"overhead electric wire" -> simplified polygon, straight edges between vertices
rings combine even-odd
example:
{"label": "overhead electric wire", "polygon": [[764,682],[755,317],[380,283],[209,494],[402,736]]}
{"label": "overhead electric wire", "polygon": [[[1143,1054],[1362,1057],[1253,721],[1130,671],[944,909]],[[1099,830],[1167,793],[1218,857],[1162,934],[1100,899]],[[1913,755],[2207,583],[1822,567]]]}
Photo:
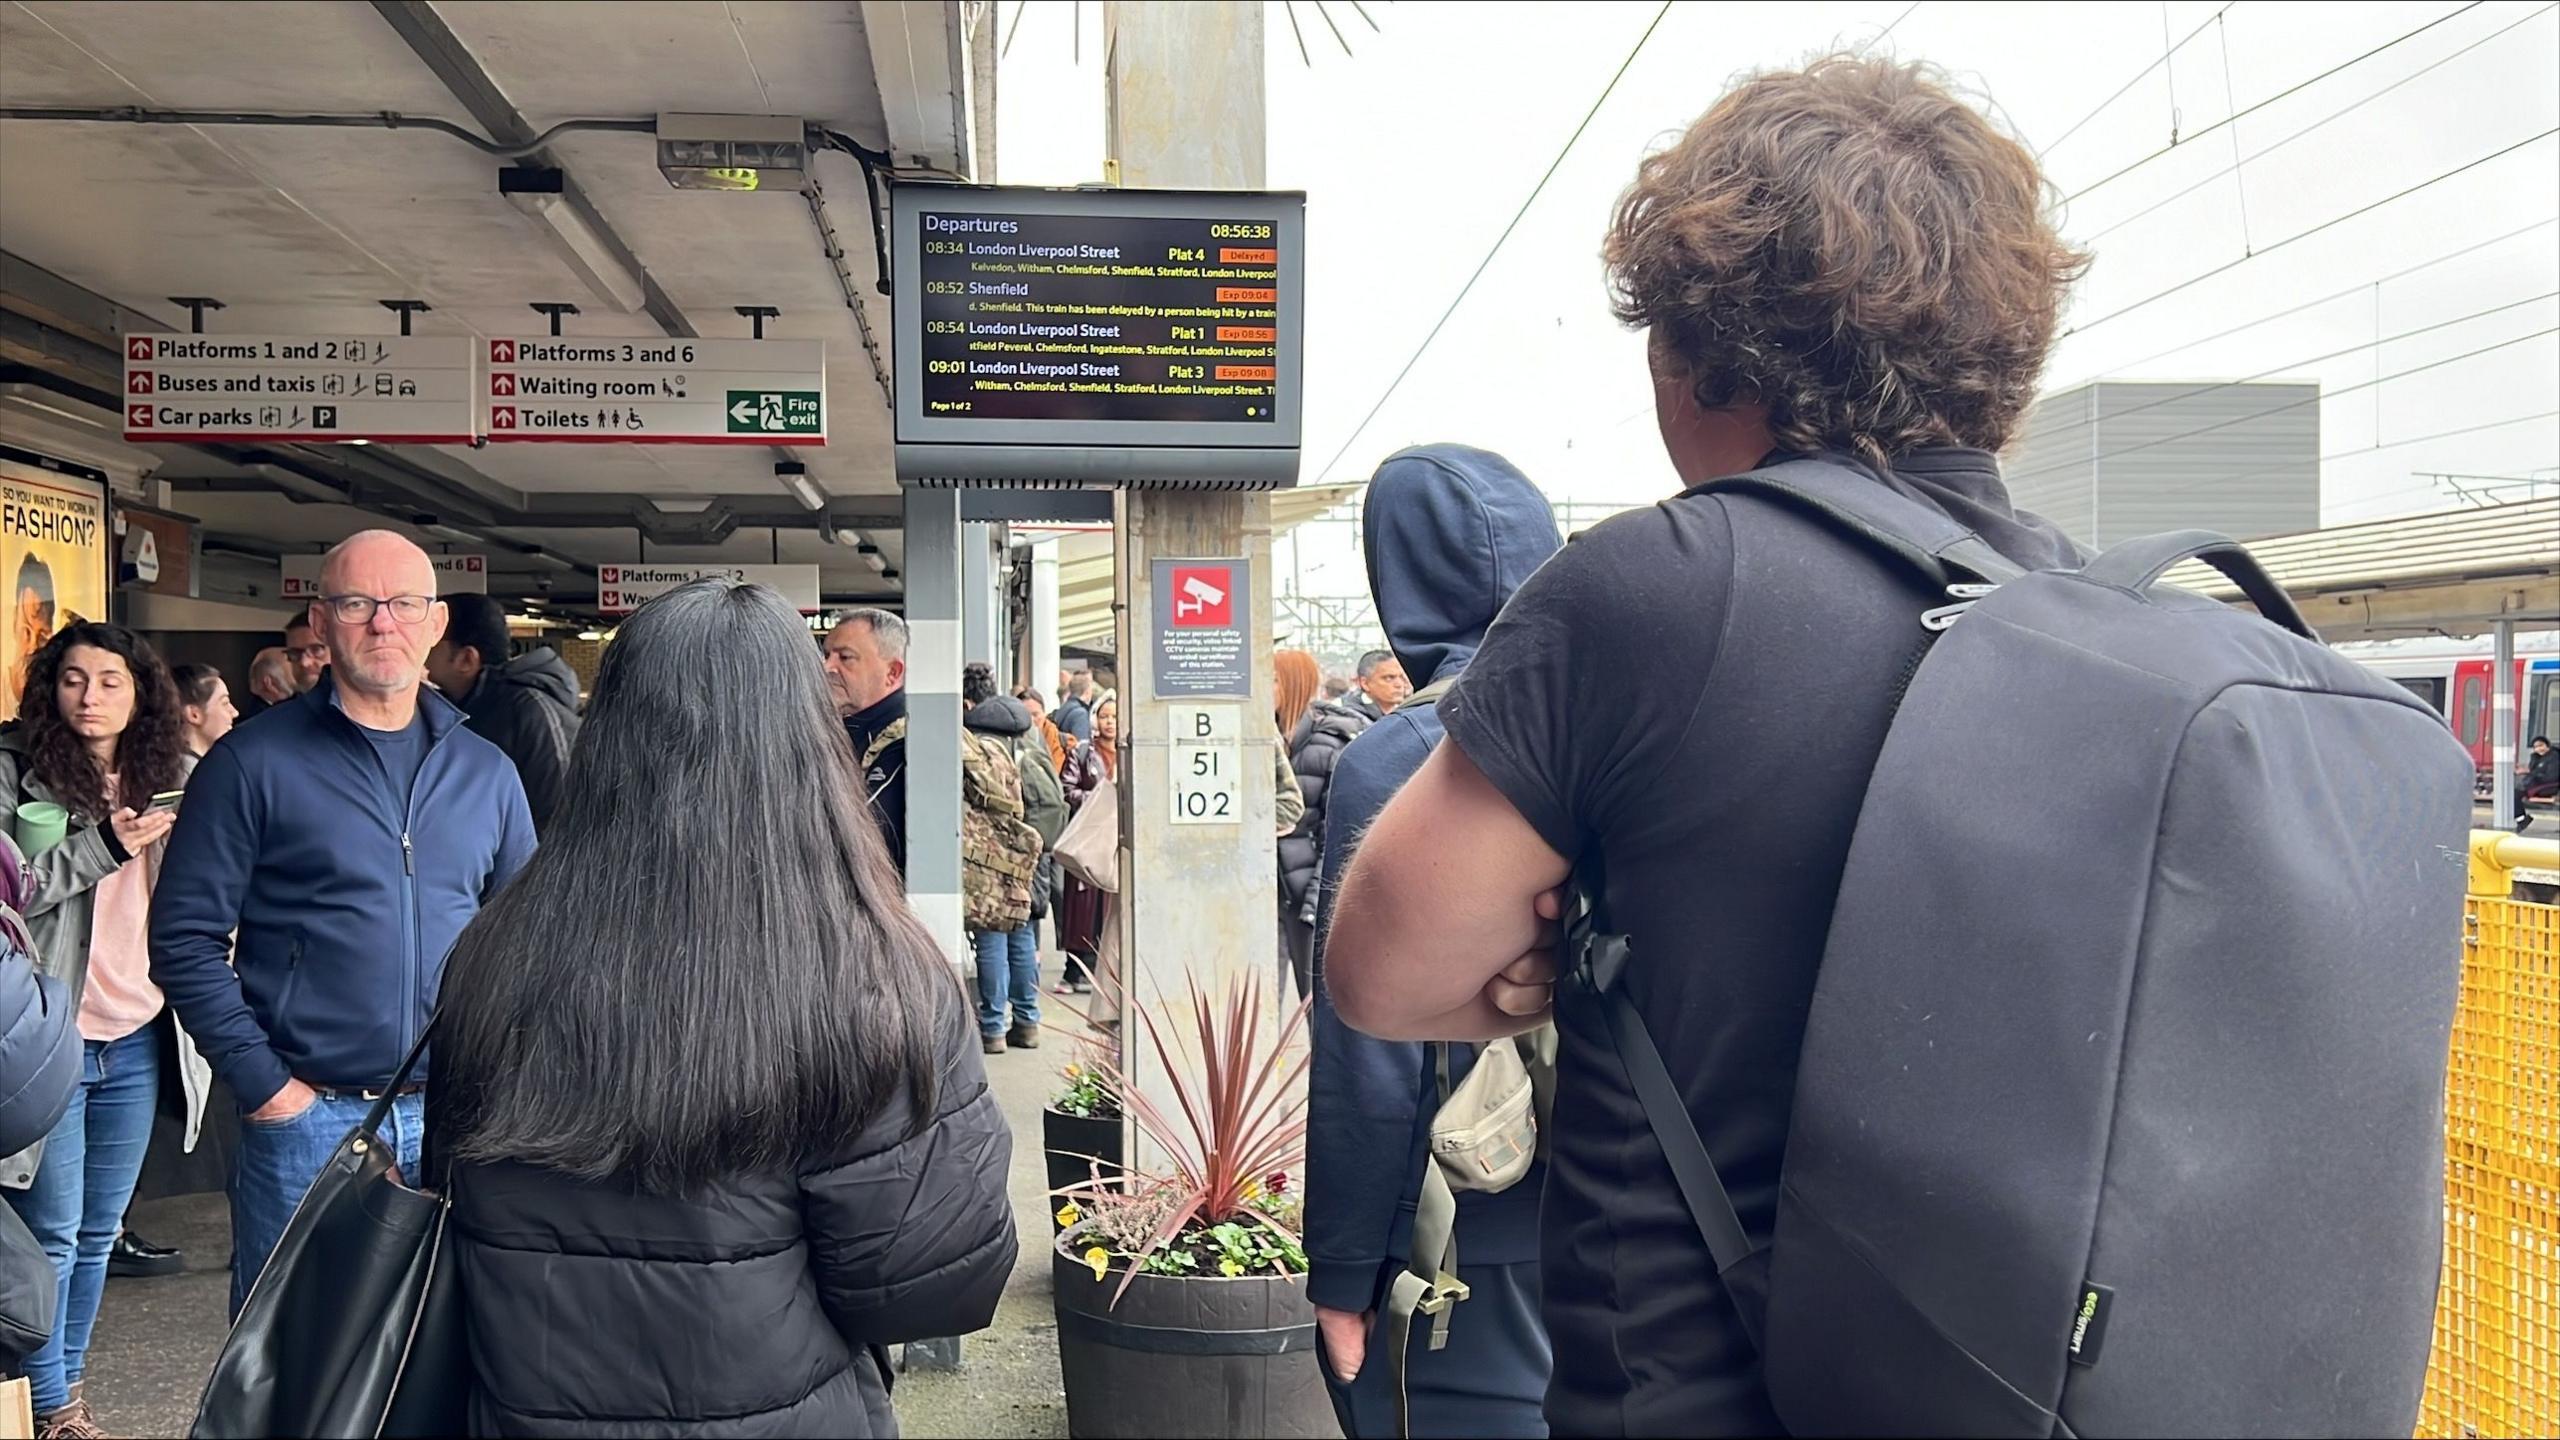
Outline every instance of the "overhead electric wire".
{"label": "overhead electric wire", "polygon": [[2473,359],[2531,341],[2560,334],[2559,324],[2489,345],[2346,386],[2320,390],[2300,400],[2129,445],[2121,449],[2074,458],[2068,462],[2038,469],[2013,472],[2006,477],[2010,482],[2067,472],[2085,464],[2093,467],[2103,462],[2313,405],[2331,399]]}
{"label": "overhead electric wire", "polygon": [[2188,341],[2123,364],[2095,379],[2114,378],[2129,370],[2282,320],[2339,300],[2367,293],[2377,287],[2560,223],[2560,217],[2547,218],[2488,239],[2481,240],[2402,269],[2239,324],[2207,336]]}
{"label": "overhead electric wire", "polygon": [[2080,244],[2091,244],[2165,207],[2322,128],[2416,80],[2500,38],[2512,30],[2560,9],[2560,0],[2556,0],[2430,64],[2411,73],[2280,140],[2271,143],[2168,196],[2085,237],[2074,237]]}
{"label": "overhead electric wire", "polygon": [[2194,132],[2182,135],[2171,143],[2064,197],[2066,205],[2139,169],[2204,136],[2231,125],[2306,88],[2387,51],[2477,7],[2483,0],[2472,1],[2400,36],[2308,78]]}
{"label": "overhead electric wire", "polygon": [[[2298,358],[2237,379],[2202,384],[2169,397],[2104,413],[2103,420],[2115,421],[2158,407],[2190,400],[2197,396],[2262,381],[2277,375],[2403,341],[2529,305],[2560,299],[2560,290],[2552,290],[2386,336],[2379,336],[2344,348],[2312,356]],[[2120,372],[2085,383],[2097,384],[2123,379]],[[2128,383],[2185,383],[2133,380]]]}
{"label": "overhead electric wire", "polygon": [[1671,0],[1665,0],[1503,230],[1423,339],[1360,422],[1316,474],[1320,477],[1328,475],[1375,419],[1446,326],[1541,195],[1672,8]]}
{"label": "overhead electric wire", "polygon": [[2051,142],[2034,152],[2039,160],[2057,149],[2138,85],[2154,71],[2162,68],[2176,52],[2191,43],[2240,0],[2230,0],[2185,37],[2166,47],[2160,57],[2154,60]]}
{"label": "overhead electric wire", "polygon": [[2553,127],[2418,183],[2279,240],[2090,321],[2069,327],[2062,338],[2085,333],[2100,325],[2136,311],[2301,240],[2306,239],[2559,134],[2560,127]]}
{"label": "overhead electric wire", "polygon": [[[2560,408],[2461,426],[2412,437],[2351,448],[2318,456],[2313,463],[2323,465],[2373,455],[2387,450],[2434,442],[2517,425],[2560,418]],[[2233,475],[2214,475],[2148,492],[2146,497],[2180,493],[2210,485],[2227,485],[2283,472],[2290,466],[2272,466]],[[2366,497],[2360,504],[2379,497]]]}

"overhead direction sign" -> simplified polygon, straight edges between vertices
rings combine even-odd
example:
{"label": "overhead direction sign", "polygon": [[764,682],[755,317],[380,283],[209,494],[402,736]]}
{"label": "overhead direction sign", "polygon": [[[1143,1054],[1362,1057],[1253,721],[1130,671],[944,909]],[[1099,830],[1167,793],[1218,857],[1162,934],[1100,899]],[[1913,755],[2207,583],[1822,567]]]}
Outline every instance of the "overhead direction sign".
{"label": "overhead direction sign", "polygon": [[501,337],[487,340],[478,420],[491,441],[820,445],[827,443],[824,342],[775,340]]}
{"label": "overhead direction sign", "polygon": [[133,333],[124,337],[124,437],[131,441],[179,443],[272,440],[305,443],[352,442],[468,444],[473,438],[475,340],[467,337],[269,336]]}
{"label": "overhead direction sign", "polygon": [[[444,553],[429,556],[437,580],[439,595],[487,593],[487,563],[485,553]],[[280,558],[282,597],[288,600],[313,600],[321,597],[320,573],[324,556],[309,554],[289,554]]]}
{"label": "overhead direction sign", "polygon": [[819,566],[811,564],[675,565],[641,564],[598,566],[598,609],[605,614],[628,614],[655,597],[699,578],[718,577],[771,587],[804,615],[820,610]]}

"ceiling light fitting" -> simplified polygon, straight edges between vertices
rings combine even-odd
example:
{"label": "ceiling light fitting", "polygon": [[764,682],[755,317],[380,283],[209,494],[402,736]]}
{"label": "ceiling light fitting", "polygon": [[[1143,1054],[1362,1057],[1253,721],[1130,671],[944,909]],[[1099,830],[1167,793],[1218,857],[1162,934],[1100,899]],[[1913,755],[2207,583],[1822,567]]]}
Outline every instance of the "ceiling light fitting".
{"label": "ceiling light fitting", "polygon": [[633,268],[566,197],[564,172],[554,168],[514,166],[499,170],[499,191],[509,203],[538,222],[560,256],[599,300],[619,312],[630,313],[645,308],[645,284]]}

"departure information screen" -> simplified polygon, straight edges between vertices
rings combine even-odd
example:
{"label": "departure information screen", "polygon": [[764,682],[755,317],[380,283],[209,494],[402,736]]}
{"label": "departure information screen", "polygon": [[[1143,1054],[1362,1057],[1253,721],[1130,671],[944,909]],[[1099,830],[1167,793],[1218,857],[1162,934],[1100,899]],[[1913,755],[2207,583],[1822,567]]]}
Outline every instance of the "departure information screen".
{"label": "departure information screen", "polygon": [[1269,221],[1018,214],[926,210],[920,216],[921,412],[928,418],[1271,424],[1277,416],[1280,241]]}

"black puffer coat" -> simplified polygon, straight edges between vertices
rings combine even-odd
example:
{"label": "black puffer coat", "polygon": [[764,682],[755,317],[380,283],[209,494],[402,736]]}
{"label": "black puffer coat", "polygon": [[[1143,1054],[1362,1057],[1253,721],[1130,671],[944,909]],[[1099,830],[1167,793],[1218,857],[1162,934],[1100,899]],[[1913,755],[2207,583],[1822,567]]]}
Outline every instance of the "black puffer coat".
{"label": "black puffer coat", "polygon": [[907,1107],[899,1103],[838,1155],[812,1161],[801,1173],[747,1176],[695,1197],[663,1197],[514,1164],[464,1166],[455,1177],[456,1229],[477,1387],[472,1403],[473,1434],[533,1436],[895,1436],[885,1346],[907,1340],[968,1334],[989,1324],[1018,1252],[1006,1187],[1011,1135],[986,1083],[974,1031],[955,993],[931,1124],[910,1137]]}
{"label": "black puffer coat", "polygon": [[1319,700],[1311,705],[1288,740],[1288,749],[1306,808],[1297,826],[1279,841],[1278,859],[1283,917],[1298,917],[1308,911],[1320,870],[1321,838],[1324,832],[1326,790],[1339,753],[1372,722],[1359,713],[1335,702]]}

